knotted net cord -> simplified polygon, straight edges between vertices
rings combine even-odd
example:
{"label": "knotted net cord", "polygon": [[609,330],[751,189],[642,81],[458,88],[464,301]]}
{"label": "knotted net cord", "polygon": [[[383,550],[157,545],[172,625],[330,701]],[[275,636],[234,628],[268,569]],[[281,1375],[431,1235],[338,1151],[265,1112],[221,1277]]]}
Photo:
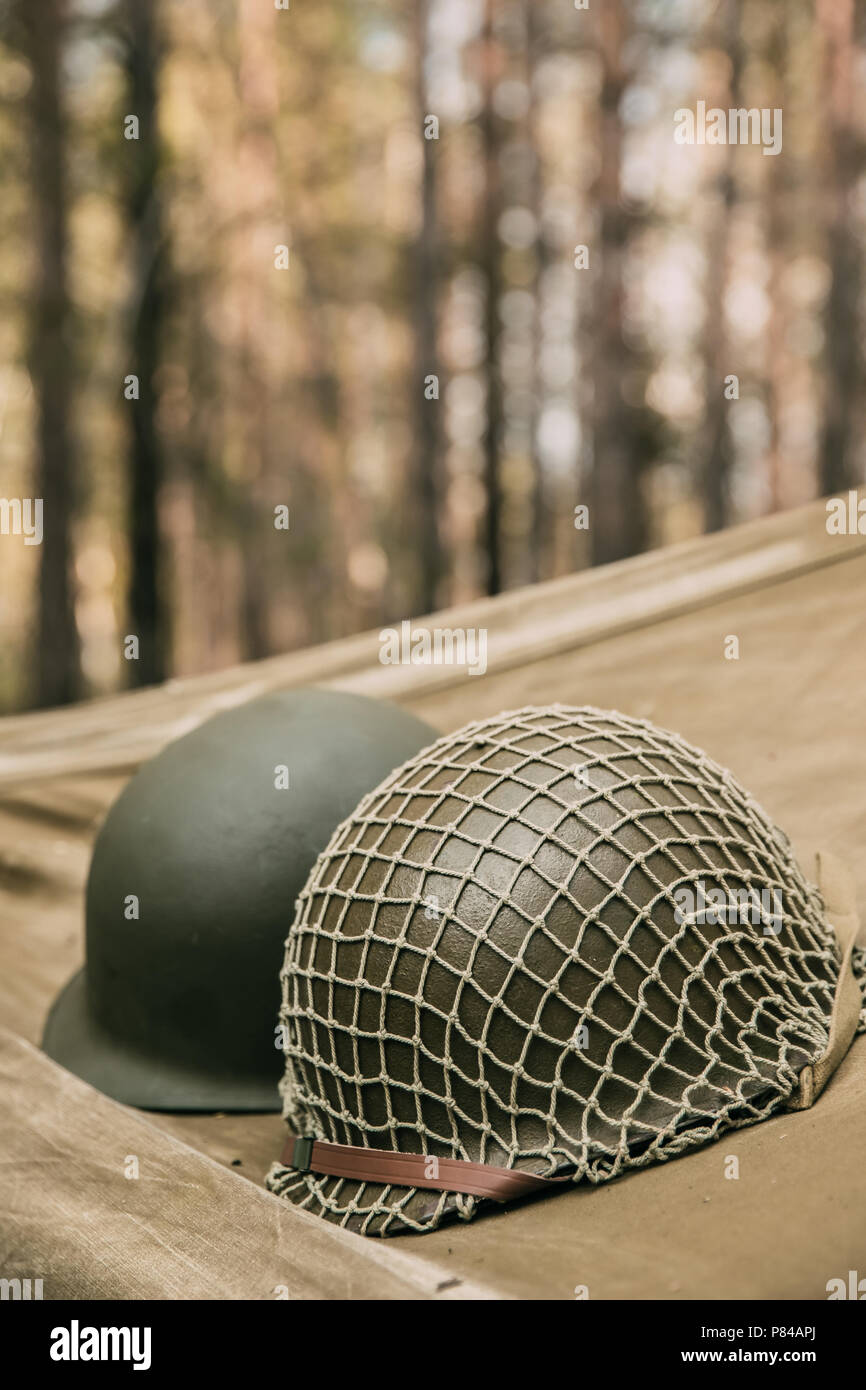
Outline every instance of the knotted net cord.
{"label": "knotted net cord", "polygon": [[[445,736],[391,774],[336,830],[299,899],[281,973],[284,1046],[283,1114],[294,1132],[339,1143],[459,1158],[598,1182],[677,1154],[772,1113],[793,1092],[802,1068],[826,1050],[840,955],[817,888],[806,880],[785,837],[727,771],[674,734],[614,712],[557,705],[505,713]],[[474,1216],[479,1199],[298,1173],[275,1163],[267,1186],[302,1206],[367,1234],[433,1229],[445,1215]],[[683,918],[682,889],[691,889],[698,910],[712,888],[732,903],[719,920]],[[770,903],[775,920],[738,920]],[[857,952],[858,979],[866,979],[866,952]]]}

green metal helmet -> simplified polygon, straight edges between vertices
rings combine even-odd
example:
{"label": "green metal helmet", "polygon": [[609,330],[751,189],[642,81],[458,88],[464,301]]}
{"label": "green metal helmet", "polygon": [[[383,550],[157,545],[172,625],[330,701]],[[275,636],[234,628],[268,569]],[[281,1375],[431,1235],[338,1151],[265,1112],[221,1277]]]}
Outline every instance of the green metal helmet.
{"label": "green metal helmet", "polygon": [[435,739],[435,730],[397,707],[360,696],[317,689],[273,693],[216,716],[168,746],[133,777],[108,814],[95,844],[86,893],[86,964],[55,1001],[44,1029],[43,1048],[52,1058],[117,1100],[149,1109],[263,1111],[279,1109],[278,1084],[283,1068],[278,1026],[279,970],[296,900],[316,859],[341,821],[385,775]]}

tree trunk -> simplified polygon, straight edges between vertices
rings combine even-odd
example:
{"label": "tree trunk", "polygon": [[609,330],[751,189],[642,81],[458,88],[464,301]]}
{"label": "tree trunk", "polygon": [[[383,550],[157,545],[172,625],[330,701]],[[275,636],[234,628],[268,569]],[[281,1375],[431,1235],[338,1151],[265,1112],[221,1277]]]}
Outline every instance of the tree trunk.
{"label": "tree trunk", "polygon": [[36,644],[33,660],[33,702],[40,707],[68,703],[80,695],[80,648],[74,613],[71,524],[75,500],[76,460],[71,428],[72,370],[71,313],[66,266],[68,237],[67,188],[64,154],[65,125],[60,72],[66,11],[65,0],[43,0],[38,7],[29,0],[20,0],[15,16],[21,40],[31,71],[28,114],[33,196],[35,267],[30,326],[29,367],[36,404],[36,438],[35,497],[43,501],[43,537],[40,553]]}
{"label": "tree trunk", "polygon": [[481,58],[482,63],[483,105],[481,117],[484,175],[481,239],[481,262],[486,281],[485,325],[487,390],[485,431],[483,443],[486,504],[483,528],[483,538],[487,561],[487,591],[491,596],[499,593],[502,586],[502,568],[500,527],[501,509],[500,451],[503,419],[502,388],[499,359],[499,315],[502,286],[498,226],[501,210],[500,142],[499,121],[493,103],[499,67],[499,47],[494,31],[495,0],[485,0]]}
{"label": "tree trunk", "polygon": [[[702,491],[705,531],[711,532],[723,529],[730,521],[730,477],[732,461],[732,443],[729,425],[730,401],[724,396],[724,378],[730,373],[729,342],[725,324],[725,297],[729,276],[730,224],[736,197],[734,174],[736,147],[729,145],[714,153],[722,165],[717,182],[717,194],[710,211],[711,226],[707,241],[707,273],[705,293],[704,354],[705,378],[705,416],[703,436]],[[731,60],[730,88],[713,99],[713,104],[725,108],[738,107],[742,58],[740,34],[741,17],[739,0],[727,0],[721,39]]]}
{"label": "tree trunk", "polygon": [[621,387],[634,363],[634,356],[623,336],[623,273],[629,237],[629,215],[620,202],[621,134],[619,107],[626,80],[621,54],[628,33],[623,0],[611,0],[597,11],[603,71],[601,99],[601,168],[596,190],[600,227],[600,269],[596,270],[595,335],[593,343],[594,435],[590,520],[593,564],[607,563],[639,552],[645,547],[647,529],[641,484],[643,442],[636,417],[636,408],[625,400]]}
{"label": "tree trunk", "polygon": [[531,582],[536,582],[544,576],[545,571],[549,521],[544,472],[539,446],[538,433],[545,392],[541,363],[543,340],[543,308],[544,278],[549,262],[542,224],[544,197],[544,190],[539,112],[540,105],[536,72],[541,53],[543,13],[540,0],[525,0],[525,18],[527,69],[527,82],[529,90],[528,134],[532,155],[530,206],[535,222],[534,318],[533,323],[533,387],[530,426],[530,444],[532,481],[529,537],[530,551],[529,573]]}
{"label": "tree trunk", "polygon": [[162,681],[167,673],[168,643],[168,613],[164,593],[163,550],[158,511],[164,472],[163,454],[156,421],[158,403],[156,377],[161,355],[165,298],[166,251],[159,181],[160,157],[158,128],[157,87],[161,54],[157,30],[157,0],[122,0],[129,113],[139,118],[139,139],[125,141],[125,208],[130,233],[133,284],[128,373],[139,378],[140,399],[126,401],[130,413],[129,508],[130,575],[128,601],[131,630],[139,639],[139,660],[129,662],[131,685],[146,685]]}
{"label": "tree trunk", "polygon": [[817,21],[824,40],[827,146],[824,153],[825,191],[824,205],[827,210],[827,255],[831,271],[831,283],[825,311],[826,367],[826,390],[819,463],[821,495],[844,491],[855,484],[852,455],[852,408],[862,385],[862,359],[858,335],[858,310],[861,280],[861,260],[850,199],[857,172],[858,156],[853,120],[853,0],[818,0]]}
{"label": "tree trunk", "polygon": [[[427,613],[435,611],[443,569],[443,559],[439,526],[439,488],[438,467],[442,402],[425,399],[424,379],[434,374],[441,381],[437,342],[437,291],[439,270],[436,240],[437,213],[436,196],[436,141],[422,138],[423,161],[421,179],[421,223],[412,258],[412,269],[415,333],[415,376],[412,386],[416,403],[416,424],[414,454],[413,511],[416,517],[415,534],[418,562],[416,613]],[[423,138],[425,120],[429,113],[426,61],[428,45],[429,0],[416,0],[414,7],[414,34],[416,113],[419,131]]]}

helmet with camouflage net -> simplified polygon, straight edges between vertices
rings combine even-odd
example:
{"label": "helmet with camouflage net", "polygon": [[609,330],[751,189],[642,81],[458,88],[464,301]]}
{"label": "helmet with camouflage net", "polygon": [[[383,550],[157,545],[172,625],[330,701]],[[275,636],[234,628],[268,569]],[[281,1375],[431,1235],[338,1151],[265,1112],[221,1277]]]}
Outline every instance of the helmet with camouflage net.
{"label": "helmet with camouflage net", "polygon": [[282,1092],[291,1137],[267,1178],[270,1190],[334,1222],[368,1234],[431,1230],[449,1216],[473,1217],[482,1204],[550,1191],[582,1179],[597,1182],[680,1153],[780,1109],[810,1106],[866,1020],[859,981],[866,975],[849,879],[831,855],[812,860],[819,888],[801,870],[786,837],[727,771],[674,734],[612,711],[558,706],[501,714],[445,736],[389,776],[336,831],[300,896],[281,971],[286,1063]]}

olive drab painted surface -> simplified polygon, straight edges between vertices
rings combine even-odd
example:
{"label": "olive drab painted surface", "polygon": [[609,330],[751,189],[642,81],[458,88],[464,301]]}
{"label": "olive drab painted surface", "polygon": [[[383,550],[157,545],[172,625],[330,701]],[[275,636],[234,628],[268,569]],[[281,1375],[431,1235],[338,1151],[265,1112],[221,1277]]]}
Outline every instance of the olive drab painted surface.
{"label": "olive drab painted surface", "polygon": [[172,1110],[275,1110],[283,1062],[277,1021],[280,965],[297,895],[337,825],[384,776],[437,737],[427,724],[393,705],[352,694],[310,689],[271,694],[216,716],[168,746],[136,774],[109,812],[95,844],[86,897],[86,967],[68,983],[49,1014],[42,1046],[49,1055],[115,1099],[146,1108]]}

